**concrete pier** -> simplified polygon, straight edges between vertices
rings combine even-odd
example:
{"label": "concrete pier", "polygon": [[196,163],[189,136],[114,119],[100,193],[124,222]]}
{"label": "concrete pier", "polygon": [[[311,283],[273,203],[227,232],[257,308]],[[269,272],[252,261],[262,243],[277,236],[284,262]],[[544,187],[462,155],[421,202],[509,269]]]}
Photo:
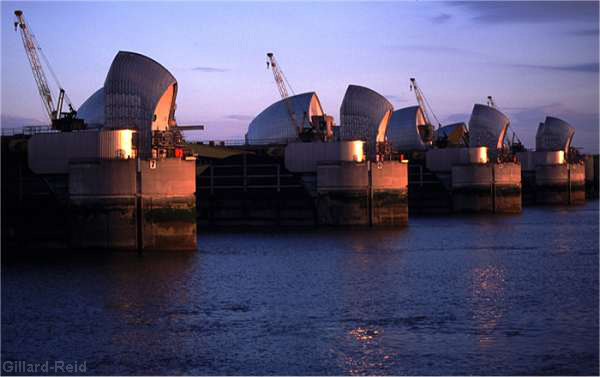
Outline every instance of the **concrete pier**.
{"label": "concrete pier", "polygon": [[407,164],[396,161],[389,161],[378,163],[366,163],[339,162],[321,163],[317,168],[317,201],[318,223],[325,225],[384,225],[401,226],[408,224],[408,175]]}
{"label": "concrete pier", "polygon": [[522,211],[521,196],[521,167],[518,163],[481,164],[453,165],[452,170],[452,193],[453,211],[458,212],[484,212],[507,213],[518,213]]}
{"label": "concrete pier", "polygon": [[599,155],[586,155],[585,158],[585,169],[586,191],[586,198],[591,199],[598,198],[599,190]]}
{"label": "concrete pier", "polygon": [[535,199],[537,204],[547,204],[570,205],[583,204],[585,201],[585,164],[576,164],[562,163],[564,164],[538,165],[535,168],[535,178],[536,188]]}
{"label": "concrete pier", "polygon": [[69,166],[69,202],[71,217],[71,247],[82,248],[136,249],[141,250],[173,250],[196,249],[195,161],[187,161],[176,159],[165,159],[154,161],[140,160],[140,172],[138,176],[136,160],[90,160],[72,161]]}

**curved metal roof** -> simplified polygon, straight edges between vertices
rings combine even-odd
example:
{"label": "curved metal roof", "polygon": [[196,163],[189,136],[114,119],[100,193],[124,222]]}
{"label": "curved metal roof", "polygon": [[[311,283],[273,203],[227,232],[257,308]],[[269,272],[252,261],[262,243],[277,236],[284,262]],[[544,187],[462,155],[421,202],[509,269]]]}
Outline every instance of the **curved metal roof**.
{"label": "curved metal roof", "polygon": [[88,128],[102,128],[105,122],[105,96],[104,89],[105,88],[101,87],[84,102],[79,108],[77,112],[77,117],[84,120]]}
{"label": "curved metal roof", "polygon": [[138,53],[119,51],[112,63],[104,83],[105,101],[105,127],[114,129],[129,128],[137,129],[140,140],[140,154],[147,157],[150,152],[152,133],[151,128],[155,109],[160,99],[169,88],[173,85],[173,93],[168,121],[174,121],[175,101],[177,90],[177,82],[174,76],[161,65],[152,59]]}
{"label": "curved metal roof", "polygon": [[341,123],[340,128],[340,135],[342,140],[366,140],[371,147],[375,144],[378,136],[384,134],[390,115],[393,110],[392,104],[384,97],[378,93],[368,88],[355,85],[349,85],[346,91],[340,110]]}
{"label": "curved metal roof", "polygon": [[426,124],[423,112],[420,106],[411,106],[394,111],[391,116],[386,133],[388,143],[389,142],[396,148],[400,150],[421,150],[426,149],[426,145],[422,140],[418,130],[418,126]]}
{"label": "curved metal roof", "polygon": [[573,127],[568,123],[558,118],[547,116],[544,123],[540,123],[536,135],[536,150],[541,151],[555,151],[564,150],[566,154],[570,147],[575,131]]}
{"label": "curved metal roof", "polygon": [[255,117],[251,122],[248,127],[246,138],[249,143],[269,141],[288,142],[298,140],[298,134],[292,123],[285,100],[289,100],[298,127],[306,127],[310,125],[311,117],[315,115],[324,115],[323,109],[315,92],[308,92],[288,97],[272,104]]}
{"label": "curved metal roof", "polygon": [[437,138],[447,138],[448,143],[454,145],[462,145],[465,143],[463,138],[467,131],[467,125],[463,122],[458,122],[460,123],[455,123],[444,126],[440,128],[436,131]]}
{"label": "curved metal roof", "polygon": [[479,104],[475,104],[469,122],[469,139],[470,147],[474,147],[485,146],[491,149],[498,149],[502,148],[505,134],[510,121],[508,117],[494,107]]}

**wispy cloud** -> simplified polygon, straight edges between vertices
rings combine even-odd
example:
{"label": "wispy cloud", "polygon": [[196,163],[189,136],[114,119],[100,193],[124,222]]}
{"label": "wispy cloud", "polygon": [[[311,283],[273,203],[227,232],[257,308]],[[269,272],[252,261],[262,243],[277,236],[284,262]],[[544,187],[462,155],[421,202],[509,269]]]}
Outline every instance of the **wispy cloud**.
{"label": "wispy cloud", "polygon": [[409,99],[404,96],[400,95],[388,94],[384,94],[384,97],[388,99],[390,101],[398,103],[404,103],[409,101]]}
{"label": "wispy cloud", "polygon": [[599,62],[593,63],[588,63],[569,65],[546,65],[524,64],[512,64],[510,65],[517,68],[536,69],[542,70],[563,71],[577,72],[588,73],[599,73]]}
{"label": "wispy cloud", "polygon": [[584,29],[572,31],[569,34],[577,36],[598,36],[600,33],[600,32],[599,28],[592,28],[590,29]]}
{"label": "wispy cloud", "polygon": [[433,23],[440,24],[445,23],[451,20],[454,17],[451,15],[446,13],[443,13],[431,18],[431,20]]}
{"label": "wispy cloud", "polygon": [[227,72],[230,70],[225,68],[209,67],[204,67],[198,66],[200,67],[195,67],[191,69],[194,71],[196,71],[210,73],[218,73]]}
{"label": "wispy cloud", "polygon": [[400,45],[388,45],[384,47],[388,48],[405,50],[418,51],[432,53],[439,53],[465,55],[475,56],[482,57],[489,57],[486,54],[472,50],[455,47],[435,45],[402,44]]}
{"label": "wispy cloud", "polygon": [[253,120],[251,119],[255,118],[249,115],[236,114],[233,114],[225,116],[226,119],[229,119],[243,121]]}
{"label": "wispy cloud", "polygon": [[548,23],[569,21],[588,22],[598,23],[598,11],[599,7],[597,1],[481,1],[476,1],[462,2],[447,3],[455,6],[459,6],[469,11],[473,14],[473,20],[482,23],[519,23],[523,22],[532,23]]}

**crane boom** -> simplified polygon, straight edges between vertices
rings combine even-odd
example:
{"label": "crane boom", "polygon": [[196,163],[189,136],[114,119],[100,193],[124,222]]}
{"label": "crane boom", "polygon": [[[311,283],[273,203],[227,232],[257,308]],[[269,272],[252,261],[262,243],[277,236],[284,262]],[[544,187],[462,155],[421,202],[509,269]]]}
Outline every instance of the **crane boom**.
{"label": "crane boom", "polygon": [[267,68],[271,67],[278,90],[286,106],[291,122],[296,134],[300,134],[300,130],[297,124],[295,116],[289,96],[286,85],[289,86],[293,94],[293,90],[287,81],[276,60],[273,53],[267,53]]}
{"label": "crane boom", "polygon": [[417,84],[415,78],[410,78],[411,83],[410,87],[414,92],[419,105],[423,111],[423,114],[425,118],[426,123],[433,125],[433,124],[429,116],[430,111],[438,124],[438,127],[441,127],[441,125],[435,114],[432,110],[424,95],[420,88]]}
{"label": "crane boom", "polygon": [[38,88],[39,93],[48,116],[51,122],[59,116],[55,110],[53,101],[46,77],[39,58],[37,51],[39,47],[33,35],[25,22],[22,11],[18,10],[14,12],[17,19],[14,24],[16,30],[18,26],[25,50]]}

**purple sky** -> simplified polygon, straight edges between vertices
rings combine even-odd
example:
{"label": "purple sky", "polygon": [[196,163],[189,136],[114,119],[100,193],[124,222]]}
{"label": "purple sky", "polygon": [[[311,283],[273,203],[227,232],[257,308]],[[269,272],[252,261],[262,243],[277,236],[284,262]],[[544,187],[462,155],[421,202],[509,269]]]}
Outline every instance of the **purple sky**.
{"label": "purple sky", "polygon": [[60,80],[76,107],[102,85],[111,62],[118,50],[136,51],[157,60],[173,73],[179,84],[177,118],[180,124],[206,124],[206,131],[190,133],[189,138],[214,139],[242,138],[250,120],[279,97],[271,72],[266,70],[265,53],[273,50],[296,93],[316,91],[325,110],[339,122],[339,108],[348,83],[367,86],[386,96],[397,109],[417,103],[409,87],[409,77],[415,77],[442,123],[468,120],[474,103],[484,103],[488,95],[493,95],[498,105],[511,119],[513,128],[528,147],[533,147],[537,125],[548,115],[563,118],[576,128],[574,145],[598,154],[599,92],[598,56],[599,52],[598,2],[439,2],[407,1],[403,2],[369,3],[236,2],[230,3],[186,2],[180,3],[142,2],[2,2],[1,46],[2,56],[1,101],[2,127],[12,127],[46,120],[21,41],[12,26],[14,9],[21,9]]}

